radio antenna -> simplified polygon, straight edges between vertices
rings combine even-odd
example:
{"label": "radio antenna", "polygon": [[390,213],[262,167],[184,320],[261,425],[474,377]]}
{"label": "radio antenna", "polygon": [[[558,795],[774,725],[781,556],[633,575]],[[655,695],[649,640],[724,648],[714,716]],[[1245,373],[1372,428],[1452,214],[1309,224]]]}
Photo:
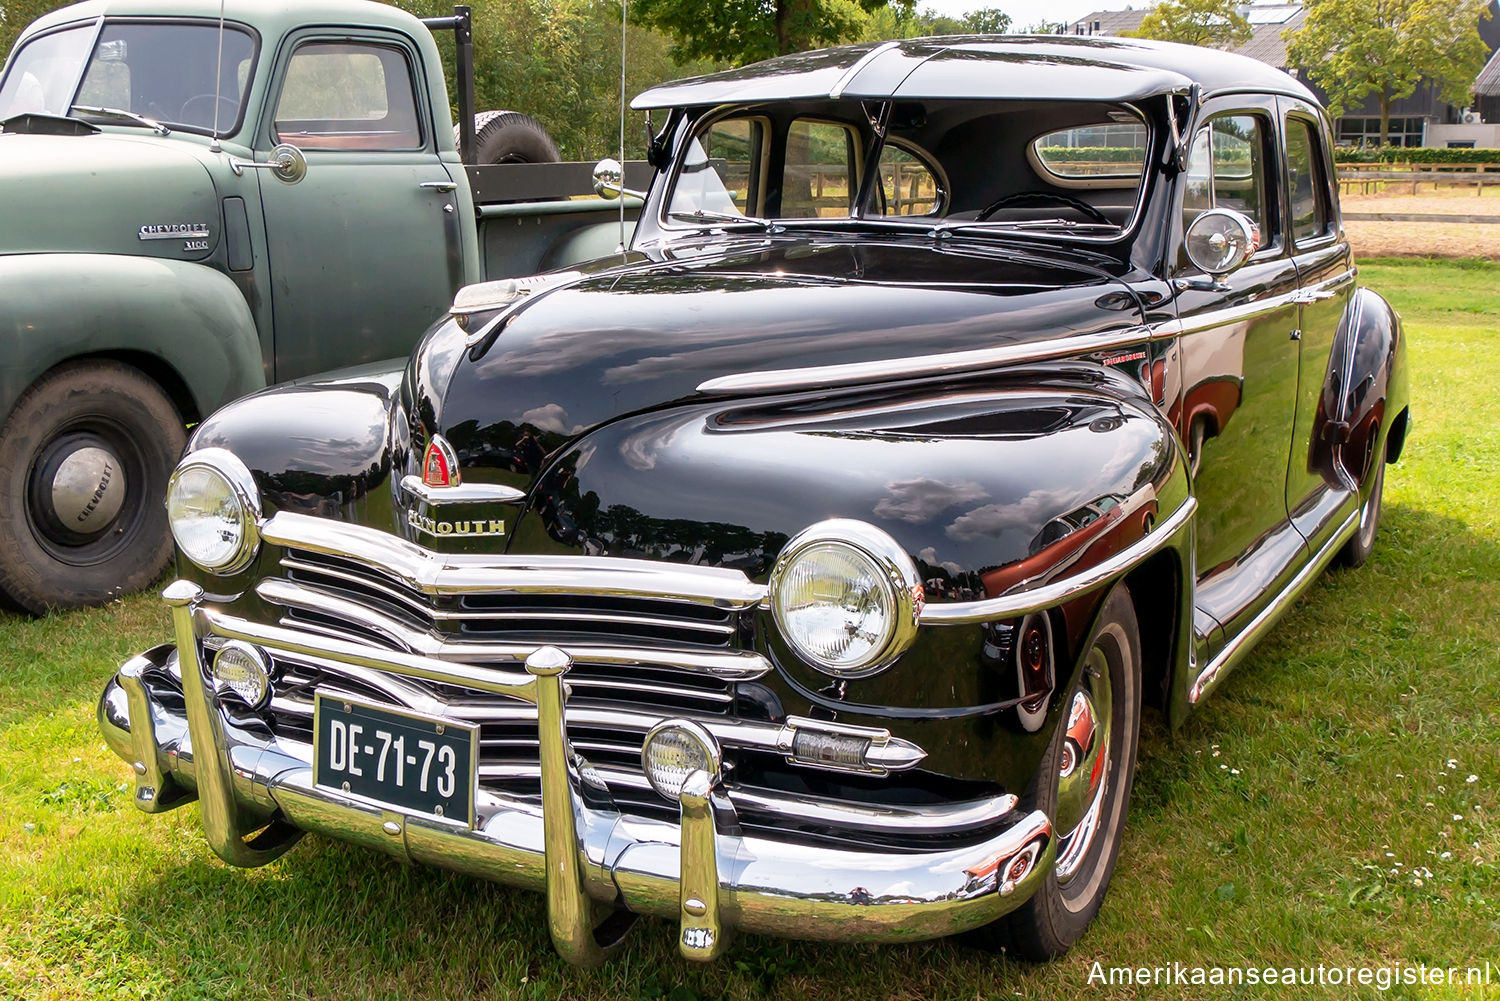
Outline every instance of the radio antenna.
{"label": "radio antenna", "polygon": [[223,45],[225,25],[225,0],[221,0],[219,16],[218,50],[215,85],[214,102],[213,133],[210,148],[211,152],[218,153],[222,151],[219,134],[219,110],[221,98],[223,55]]}
{"label": "radio antenna", "polygon": [[618,153],[621,166],[621,182],[622,188],[619,198],[619,242],[616,252],[623,255],[626,249],[625,196],[624,187],[626,155],[625,145],[627,85],[626,80],[626,58],[628,11],[628,0],[621,0],[622,13],[621,22],[619,118],[619,138]]}

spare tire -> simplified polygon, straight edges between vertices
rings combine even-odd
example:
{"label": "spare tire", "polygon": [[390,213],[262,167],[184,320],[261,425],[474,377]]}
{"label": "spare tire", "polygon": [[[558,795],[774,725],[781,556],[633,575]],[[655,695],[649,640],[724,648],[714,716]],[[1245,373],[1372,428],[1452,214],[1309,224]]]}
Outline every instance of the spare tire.
{"label": "spare tire", "polygon": [[[481,112],[475,115],[476,142],[475,163],[480,164],[530,163],[551,163],[561,161],[556,144],[540,123],[529,115],[511,111],[497,110]],[[455,127],[455,139],[459,130]]]}

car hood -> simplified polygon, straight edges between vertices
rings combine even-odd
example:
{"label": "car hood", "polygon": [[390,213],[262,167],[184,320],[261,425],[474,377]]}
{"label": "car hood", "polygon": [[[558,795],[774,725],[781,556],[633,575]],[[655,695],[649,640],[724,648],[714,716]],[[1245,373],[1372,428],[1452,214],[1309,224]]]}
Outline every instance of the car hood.
{"label": "car hood", "polygon": [[874,242],[864,238],[741,239],[588,275],[541,294],[510,315],[495,338],[471,346],[486,318],[471,318],[467,331],[452,319],[437,325],[414,354],[402,393],[415,448],[439,432],[456,448],[461,465],[536,471],[536,458],[625,414],[640,413],[702,396],[699,387],[710,379],[760,371],[878,361],[1036,342],[1137,324],[1142,316],[1127,287],[1106,263],[1051,258],[993,244],[954,245],[923,238]]}
{"label": "car hood", "polygon": [[[102,133],[83,136],[0,134],[0,254],[33,253],[99,253],[162,257],[175,260],[198,260],[210,255],[219,238],[220,219],[214,185],[205,166],[176,139]],[[165,230],[173,236],[143,240],[142,227],[208,226],[207,248],[190,245],[179,229]]]}

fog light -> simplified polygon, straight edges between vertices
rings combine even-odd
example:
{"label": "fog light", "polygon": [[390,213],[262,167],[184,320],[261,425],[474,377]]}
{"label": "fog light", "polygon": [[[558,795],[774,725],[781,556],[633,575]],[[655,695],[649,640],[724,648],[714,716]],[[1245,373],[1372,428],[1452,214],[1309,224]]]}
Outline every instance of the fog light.
{"label": "fog light", "polygon": [[262,708],[270,695],[270,673],[268,658],[259,648],[240,641],[229,641],[217,652],[212,663],[211,671],[217,694],[232,694],[252,709]]}
{"label": "fog light", "polygon": [[689,775],[696,771],[703,771],[716,780],[721,772],[721,753],[716,739],[702,725],[686,720],[667,720],[657,725],[647,734],[642,750],[642,766],[649,783],[658,794],[669,800],[676,802]]}

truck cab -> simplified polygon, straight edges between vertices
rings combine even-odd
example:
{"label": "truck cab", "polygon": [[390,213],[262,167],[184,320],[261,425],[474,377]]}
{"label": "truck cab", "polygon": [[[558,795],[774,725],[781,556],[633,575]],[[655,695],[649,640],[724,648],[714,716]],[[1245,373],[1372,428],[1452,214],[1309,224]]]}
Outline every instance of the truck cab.
{"label": "truck cab", "polygon": [[[0,416],[0,469],[8,475],[0,503],[0,589],[28,610],[95,602],[149,583],[163,568],[170,548],[160,502],[189,427],[225,403],[273,382],[404,355],[463,285],[552,267],[612,250],[620,241],[617,228],[593,234],[617,209],[597,199],[580,213],[568,201],[477,207],[455,137],[437,41],[425,23],[391,6],[359,0],[282,4],[197,0],[94,0],[43,16],[21,35],[0,80]],[[444,21],[467,44],[467,13]]]}

